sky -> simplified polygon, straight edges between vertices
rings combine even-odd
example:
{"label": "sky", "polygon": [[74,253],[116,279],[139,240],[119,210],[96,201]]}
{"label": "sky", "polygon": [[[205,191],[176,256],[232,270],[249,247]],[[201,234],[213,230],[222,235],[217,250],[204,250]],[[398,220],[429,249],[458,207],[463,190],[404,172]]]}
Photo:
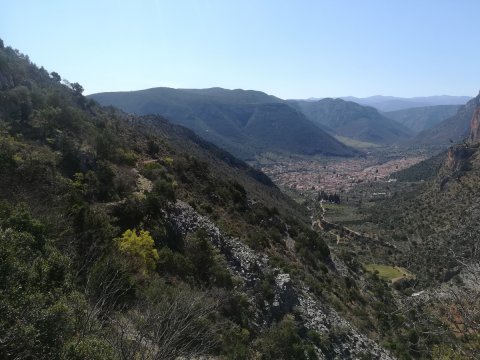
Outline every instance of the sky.
{"label": "sky", "polygon": [[480,0],[206,0],[85,0],[77,1],[55,0],[0,0],[0,38],[7,44],[29,56],[35,64],[57,72],[64,78],[83,85],[86,94],[108,91],[125,91],[156,87],[195,88],[222,87],[260,90],[284,98],[294,98],[387,95],[407,97],[437,95],[476,95],[480,88],[480,55],[478,17],[480,10]]}

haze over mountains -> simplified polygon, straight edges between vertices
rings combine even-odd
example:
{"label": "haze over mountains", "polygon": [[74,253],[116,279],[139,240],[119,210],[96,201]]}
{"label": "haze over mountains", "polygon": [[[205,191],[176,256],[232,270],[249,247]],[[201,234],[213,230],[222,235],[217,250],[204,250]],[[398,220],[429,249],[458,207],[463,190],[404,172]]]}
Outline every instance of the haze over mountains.
{"label": "haze over mountains", "polygon": [[456,114],[456,113],[462,105],[435,105],[437,106],[418,107],[386,112],[384,114],[385,116],[398,122],[410,129],[415,133],[425,130],[432,127],[446,119]]}
{"label": "haze over mountains", "polygon": [[480,92],[477,96],[469,101],[464,105],[460,107],[456,114],[446,119],[435,126],[420,132],[417,136],[410,141],[410,144],[418,146],[445,145],[462,141],[468,134],[470,130],[470,122],[474,112],[480,103]]}
{"label": "haze over mountains", "polygon": [[393,111],[417,107],[421,107],[441,105],[463,105],[472,98],[468,96],[454,96],[444,95],[436,96],[418,97],[404,98],[400,97],[376,95],[371,97],[359,98],[350,96],[346,97],[341,97],[343,100],[352,101],[362,105],[372,106],[379,110],[384,112]]}
{"label": "haze over mountains", "polygon": [[[474,359],[479,352],[479,270],[478,235],[480,219],[480,94],[439,124],[416,135],[437,143],[447,136],[470,136],[447,152],[403,171],[394,183],[383,177],[369,181],[345,174],[352,186],[349,190],[339,189],[325,211],[326,193],[311,188],[300,203],[288,197],[268,176],[185,128],[157,115],[135,116],[84,98],[82,85],[62,80],[59,74],[38,67],[26,56],[0,42],[0,309],[0,357],[8,359],[199,359],[330,359]],[[168,113],[171,119],[184,124],[240,152],[279,151],[306,154],[357,154],[355,150],[336,141],[329,133],[386,145],[408,138],[413,132],[373,108],[338,99],[288,102],[257,91],[219,89],[183,90],[160,88],[138,92],[97,94],[93,98],[111,97],[129,112]],[[439,117],[452,110],[431,107],[395,113],[402,122],[415,117],[428,126],[427,118],[437,111]],[[337,175],[329,167],[334,161],[321,158],[312,174],[318,180],[318,168]],[[369,202],[367,194],[391,188],[392,195]],[[343,225],[326,217],[347,210]]]}
{"label": "haze over mountains", "polygon": [[[393,300],[376,310],[391,291],[380,279],[364,275],[358,266],[332,256],[327,242],[334,243],[337,239],[326,230],[313,228],[307,208],[286,196],[264,174],[200,138],[191,131],[158,116],[132,116],[115,109],[102,107],[82,96],[83,88],[77,83],[62,82],[58,73],[49,73],[0,41],[0,108],[2,131],[0,135],[0,260],[0,307],[6,310],[0,319],[0,352],[5,358],[72,359],[162,359],[197,358],[201,355],[234,359],[280,359],[357,358],[394,359],[380,344],[381,337],[400,344],[411,325],[385,335],[385,326],[372,322],[365,331],[352,321],[360,309],[373,318],[396,309]],[[253,122],[278,108],[300,114],[286,104],[270,102],[254,109]],[[339,309],[338,304],[352,304],[356,307]]]}
{"label": "haze over mountains", "polygon": [[[317,266],[329,260],[329,251],[324,239],[311,229],[306,210],[282,193],[267,176],[198,137],[191,131],[157,116],[134,117],[113,109],[105,109],[86,99],[79,84],[63,84],[59,75],[37,67],[25,56],[9,47],[5,48],[0,39],[0,109],[2,130],[0,134],[0,296],[0,359],[160,359],[197,358],[205,353],[237,359],[235,350],[222,350],[242,344],[240,329],[259,339],[273,321],[275,306],[287,315],[299,300],[280,301],[280,306],[269,305],[267,312],[262,311],[268,301],[273,303],[274,297],[262,296],[261,284],[277,274],[267,262],[262,249],[279,246],[279,257],[286,249],[282,238],[287,230],[291,238],[307,244],[303,252]],[[386,352],[364,336],[357,335],[362,351],[374,347],[379,353]],[[125,328],[118,326],[124,318],[133,337],[120,335]],[[243,242],[251,237],[255,252]],[[288,274],[284,277],[291,292],[292,281]],[[243,299],[247,305],[235,305],[239,296]],[[344,279],[332,273],[341,287]],[[312,307],[318,301],[307,295]],[[233,238],[232,231],[242,236]]]}
{"label": "haze over mountains", "polygon": [[219,88],[203,89],[186,89],[154,88],[140,91],[103,93],[90,95],[90,97],[104,105],[112,105],[130,113],[141,114],[158,114],[193,130],[199,135],[243,159],[253,159],[256,154],[272,151],[276,152],[312,155],[317,154],[340,156],[356,155],[357,151],[343,144],[311,122],[306,116],[282,100],[259,91],[229,90]]}
{"label": "haze over mountains", "polygon": [[[188,127],[201,137],[245,160],[253,160],[259,155],[270,152],[285,154],[344,156],[358,155],[360,152],[349,146],[383,146],[393,144],[411,144],[410,140],[418,133],[433,127],[456,113],[461,104],[471,98],[455,96],[439,96],[408,98],[402,98],[386,96],[375,96],[367,98],[355,98],[308,100],[285,100],[259,91],[238,89],[234,90],[219,88],[197,89],[177,89],[161,87],[135,91],[98,93],[89,96],[103,105],[111,105],[130,113],[142,115],[151,114],[161,115],[175,123]],[[434,132],[421,135],[422,143],[433,145],[445,142],[445,138]],[[455,139],[459,139],[465,134],[466,126],[462,125]],[[382,112],[377,109],[386,110],[398,109],[390,112]]]}
{"label": "haze over mountains", "polygon": [[339,135],[364,142],[383,145],[386,144],[397,143],[405,140],[412,136],[412,131],[406,127],[395,121],[382,115],[375,108],[363,106],[354,102],[328,98],[317,101],[291,101],[292,105],[298,108],[310,119],[315,123],[329,128]]}

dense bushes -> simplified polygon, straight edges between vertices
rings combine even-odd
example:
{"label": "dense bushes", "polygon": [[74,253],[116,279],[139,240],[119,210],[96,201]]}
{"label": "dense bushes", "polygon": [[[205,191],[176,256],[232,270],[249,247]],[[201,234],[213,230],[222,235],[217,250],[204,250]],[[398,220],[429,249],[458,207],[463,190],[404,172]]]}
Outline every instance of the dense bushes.
{"label": "dense bushes", "polygon": [[[147,127],[145,120],[100,107],[84,98],[79,83],[62,83],[59,75],[38,68],[14,50],[1,48],[0,54],[0,195],[5,204],[0,205],[0,351],[7,358],[78,359],[107,359],[151,357],[166,359],[210,352],[232,359],[248,359],[259,355],[263,358],[314,358],[303,329],[287,316],[263,335],[255,321],[259,309],[265,310],[265,301],[273,301],[274,276],[270,275],[258,281],[258,293],[247,294],[203,229],[184,237],[169,222],[170,204],[180,198],[216,221],[223,232],[246,240],[253,248],[268,251],[286,270],[290,265],[288,256],[293,254],[283,241],[290,236],[297,242],[297,249],[307,264],[319,268],[328,255],[328,249],[321,238],[293,216],[299,210],[293,202],[283,197],[265,176],[210,145],[183,135],[184,130],[166,125],[160,129]],[[189,146],[199,146],[193,151],[185,153],[186,140]],[[262,183],[252,181],[252,174],[261,179]]]}
{"label": "dense bushes", "polygon": [[329,257],[330,253],[328,246],[318,233],[312,230],[308,229],[303,229],[303,231],[299,233],[295,239],[295,247],[297,251],[308,263],[310,265],[315,269],[319,269],[320,264],[324,261]]}
{"label": "dense bushes", "polygon": [[76,332],[76,320],[70,305],[70,299],[76,296],[71,286],[72,277],[69,259],[58,251],[48,239],[44,239],[41,228],[41,224],[29,217],[24,211],[14,212],[3,221],[2,227],[8,227],[4,230],[0,228],[0,304],[2,316],[0,320],[0,337],[2,341],[0,345],[0,353],[13,358],[20,355],[25,358],[35,357],[56,359],[60,358],[65,339],[71,338]]}
{"label": "dense bushes", "polygon": [[270,360],[282,359],[289,360],[305,360],[318,359],[311,344],[306,343],[299,335],[300,330],[292,317],[288,316],[273,327],[255,343],[255,348],[261,356],[261,359]]}
{"label": "dense bushes", "polygon": [[158,252],[155,248],[155,244],[153,239],[148,231],[140,230],[138,234],[136,230],[131,230],[129,229],[124,232],[118,240],[118,247],[121,253],[125,254],[130,260],[135,271],[139,271],[145,275],[149,272],[155,270],[156,266],[156,262],[159,258]]}

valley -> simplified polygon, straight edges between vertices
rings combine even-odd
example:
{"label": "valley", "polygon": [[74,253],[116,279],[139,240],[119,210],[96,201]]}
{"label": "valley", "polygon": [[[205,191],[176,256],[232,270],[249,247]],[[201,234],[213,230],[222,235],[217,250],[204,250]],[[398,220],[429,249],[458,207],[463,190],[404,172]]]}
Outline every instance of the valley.
{"label": "valley", "polygon": [[261,170],[267,174],[280,188],[301,193],[305,195],[311,195],[323,191],[330,194],[336,193],[346,198],[350,192],[356,185],[368,183],[391,183],[397,181],[389,176],[393,173],[409,167],[426,159],[428,155],[424,152],[418,151],[403,151],[399,149],[383,149],[369,151],[365,156],[352,158],[316,157],[292,157],[265,156],[259,161]]}
{"label": "valley", "polygon": [[107,360],[330,360],[470,360],[480,354],[480,253],[478,240],[480,211],[480,94],[474,98],[460,96],[337,98],[286,100],[260,91],[214,87],[198,89],[161,87],[83,95],[84,87],[34,64],[29,57],[0,41],[0,323],[0,359]]}
{"label": "valley", "polygon": [[279,157],[273,155],[262,157],[261,168],[283,191],[299,202],[305,204],[310,211],[313,227],[334,235],[328,243],[333,253],[340,256],[346,251],[355,252],[356,260],[361,262],[365,271],[375,273],[382,279],[392,283],[415,279],[415,275],[408,270],[398,266],[397,257],[391,254],[401,251],[371,218],[370,209],[375,209],[377,205],[401,194],[420,190],[425,182],[424,178],[417,181],[398,181],[398,175],[414,166],[420,166],[431,157],[432,149],[415,150],[395,147],[389,148],[372,148],[364,156],[355,158],[313,157]]}
{"label": "valley", "polygon": [[[454,227],[438,230],[450,215],[447,207],[437,207],[444,199],[436,190],[441,177],[448,145],[444,141],[416,144],[416,137],[428,137],[430,133],[446,135],[453,126],[463,134],[468,133],[471,114],[479,99],[474,97],[464,106],[445,107],[438,105],[396,111],[398,122],[376,108],[338,99],[311,101],[283,100],[261,92],[215,88],[194,90],[188,89],[155,88],[136,92],[94,94],[89,97],[105,105],[114,105],[125,111],[147,115],[151,127],[156,129],[159,115],[188,128],[201,138],[231,152],[259,171],[254,176],[276,185],[281,192],[269,191],[271,197],[263,198],[266,206],[257,210],[259,194],[258,185],[243,181],[244,190],[233,183],[233,198],[243,197],[246,203],[227,207],[220,205],[215,194],[197,200],[197,193],[182,199],[207,219],[215,219],[218,229],[209,234],[212,244],[218,248],[233,273],[244,278],[243,292],[252,300],[251,291],[260,288],[265,292],[264,305],[254,307],[259,319],[268,325],[281,309],[284,322],[291,315],[296,301],[299,306],[295,319],[308,329],[329,335],[328,346],[313,342],[325,359],[389,358],[390,354],[382,354],[383,347],[399,359],[434,358],[433,351],[445,351],[440,333],[448,337],[448,343],[457,344],[436,312],[446,311],[444,305],[430,301],[426,294],[436,294],[445,278],[461,282],[464,275],[455,263],[446,259],[452,239],[458,236]],[[358,349],[359,335],[366,333],[378,342],[367,345],[373,349],[365,353],[363,348]],[[439,216],[438,228],[428,227],[431,215],[422,205],[427,200]],[[466,344],[461,349],[471,355],[476,345],[465,338]],[[296,202],[279,203],[277,198],[281,193]],[[217,240],[218,231],[233,237],[228,240]],[[294,222],[301,217],[304,221],[302,230],[298,231]],[[466,289],[450,283],[455,292],[462,293]],[[451,155],[452,162],[465,154],[461,152]],[[318,299],[328,304],[327,308],[318,308]],[[437,240],[446,229],[446,240]],[[212,186],[207,187],[199,192],[208,194]],[[247,218],[247,225],[235,218]],[[340,325],[348,330],[339,331],[335,328]],[[265,227],[265,232],[259,232],[258,226]],[[247,328],[255,332],[253,323]],[[355,355],[348,354],[355,347]],[[229,156],[220,152],[222,159]],[[188,227],[196,226],[194,221]]]}

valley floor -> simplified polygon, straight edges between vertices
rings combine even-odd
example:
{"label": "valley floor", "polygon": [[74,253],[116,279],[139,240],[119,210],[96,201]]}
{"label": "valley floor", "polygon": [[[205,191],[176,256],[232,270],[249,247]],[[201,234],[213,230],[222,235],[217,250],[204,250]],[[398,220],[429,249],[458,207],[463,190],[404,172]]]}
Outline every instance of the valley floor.
{"label": "valley floor", "polygon": [[305,194],[322,191],[329,193],[347,193],[358,184],[373,182],[394,182],[389,176],[395,172],[409,167],[426,159],[427,155],[422,152],[414,152],[383,149],[385,150],[368,152],[364,157],[345,158],[325,157],[274,157],[265,156],[260,162],[261,170],[271,177],[280,188]]}

